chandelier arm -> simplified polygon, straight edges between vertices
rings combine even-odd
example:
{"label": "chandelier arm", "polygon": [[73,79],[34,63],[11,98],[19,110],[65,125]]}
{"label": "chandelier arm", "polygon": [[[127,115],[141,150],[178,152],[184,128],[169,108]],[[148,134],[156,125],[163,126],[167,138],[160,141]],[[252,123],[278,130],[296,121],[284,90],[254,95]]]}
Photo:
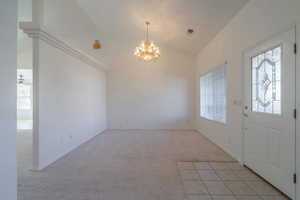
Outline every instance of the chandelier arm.
{"label": "chandelier arm", "polygon": [[157,47],[154,43],[150,43],[149,40],[149,28],[150,22],[145,21],[147,22],[145,23],[147,27],[146,32],[146,41],[142,42],[140,46],[136,47],[134,54],[138,57],[144,60],[145,61],[150,61],[158,58],[160,55],[159,47]]}

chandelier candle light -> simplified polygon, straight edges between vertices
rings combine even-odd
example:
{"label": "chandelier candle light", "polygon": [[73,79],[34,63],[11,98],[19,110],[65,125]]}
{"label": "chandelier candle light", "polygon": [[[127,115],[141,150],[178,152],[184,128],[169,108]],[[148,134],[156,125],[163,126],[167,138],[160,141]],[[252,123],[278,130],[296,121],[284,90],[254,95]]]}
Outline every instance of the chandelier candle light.
{"label": "chandelier candle light", "polygon": [[145,23],[147,27],[146,37],[146,41],[142,41],[142,43],[137,47],[135,49],[134,55],[135,55],[145,61],[150,61],[156,59],[160,56],[160,52],[159,47],[157,47],[154,43],[149,41],[149,28],[150,22],[145,22]]}

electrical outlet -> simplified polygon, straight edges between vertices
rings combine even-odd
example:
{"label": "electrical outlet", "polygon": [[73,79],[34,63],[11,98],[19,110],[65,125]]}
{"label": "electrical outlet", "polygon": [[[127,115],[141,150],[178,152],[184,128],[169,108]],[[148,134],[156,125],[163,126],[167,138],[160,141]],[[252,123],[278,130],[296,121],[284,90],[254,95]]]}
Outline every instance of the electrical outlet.
{"label": "electrical outlet", "polygon": [[234,100],[233,103],[233,105],[237,106],[241,106],[242,105],[242,101],[240,100]]}

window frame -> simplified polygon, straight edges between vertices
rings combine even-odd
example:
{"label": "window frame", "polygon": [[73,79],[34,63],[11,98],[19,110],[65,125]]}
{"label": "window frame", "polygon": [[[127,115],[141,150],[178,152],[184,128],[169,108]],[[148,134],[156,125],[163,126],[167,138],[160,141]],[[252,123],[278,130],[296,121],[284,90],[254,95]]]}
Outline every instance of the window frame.
{"label": "window frame", "polygon": [[[200,74],[199,79],[199,100],[199,116],[200,118],[205,120],[223,125],[229,124],[228,123],[228,88],[227,71],[227,61],[225,64],[219,65],[209,70],[204,73]],[[212,73],[216,71],[221,68],[224,68],[224,80],[225,104],[225,114],[224,114],[225,119],[224,121],[226,122],[215,120],[216,119],[211,119],[207,117],[202,115],[201,94],[201,78],[202,78],[206,76],[210,73]]]}

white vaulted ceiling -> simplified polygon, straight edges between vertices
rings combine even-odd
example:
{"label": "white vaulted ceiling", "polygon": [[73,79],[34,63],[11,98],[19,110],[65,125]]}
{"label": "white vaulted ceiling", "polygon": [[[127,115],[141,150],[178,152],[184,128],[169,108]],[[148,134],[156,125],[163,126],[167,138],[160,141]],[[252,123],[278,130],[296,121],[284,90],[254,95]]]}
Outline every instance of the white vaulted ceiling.
{"label": "white vaulted ceiling", "polygon": [[[144,23],[146,20],[151,22],[150,31],[150,39],[160,46],[163,45],[190,55],[196,55],[206,44],[212,40],[215,36],[232,18],[249,0],[104,0],[47,0],[46,7],[46,20],[51,29],[56,31],[59,35],[65,38],[70,42],[98,59],[108,65],[113,65],[117,56],[128,55],[132,55],[134,47],[139,44],[144,37],[145,26]],[[96,51],[90,48],[94,39],[99,39],[103,45],[103,49]],[[188,36],[186,32],[188,28],[192,28],[196,31],[192,36]],[[51,20],[62,21],[60,25],[56,23],[50,23]],[[66,24],[72,24],[72,26]]]}

